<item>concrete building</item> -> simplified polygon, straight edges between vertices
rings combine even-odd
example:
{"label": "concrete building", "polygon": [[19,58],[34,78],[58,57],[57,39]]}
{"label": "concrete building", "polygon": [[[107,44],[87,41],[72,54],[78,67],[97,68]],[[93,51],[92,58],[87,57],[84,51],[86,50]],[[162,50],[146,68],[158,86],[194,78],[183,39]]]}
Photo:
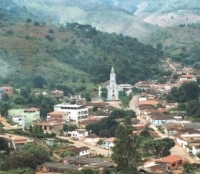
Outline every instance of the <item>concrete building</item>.
{"label": "concrete building", "polygon": [[62,121],[64,122],[68,120],[69,114],[68,112],[60,111],[54,111],[47,114],[47,121],[51,120],[55,120]]}
{"label": "concrete building", "polygon": [[82,105],[78,105],[74,104],[75,105],[70,104],[66,104],[62,103],[64,104],[58,104],[54,106],[54,111],[63,111],[69,113],[67,118],[66,121],[71,122],[71,121],[75,121],[77,125],[80,122],[88,119],[88,108],[86,108],[86,107]]}
{"label": "concrete building", "polygon": [[[8,117],[10,118],[17,123],[20,121],[22,121],[24,118],[25,124],[27,126],[31,125],[32,122],[40,118],[40,110],[37,108],[27,108],[25,109],[12,109],[8,110]],[[19,123],[22,124],[24,123]]]}

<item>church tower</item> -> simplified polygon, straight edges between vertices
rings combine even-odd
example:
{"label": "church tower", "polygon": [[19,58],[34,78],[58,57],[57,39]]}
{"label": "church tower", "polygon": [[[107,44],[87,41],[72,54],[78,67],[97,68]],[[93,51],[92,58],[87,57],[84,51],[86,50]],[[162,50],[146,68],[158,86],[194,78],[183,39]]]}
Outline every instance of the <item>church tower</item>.
{"label": "church tower", "polygon": [[114,86],[112,87],[116,86],[116,75],[113,67],[112,65],[110,76],[110,86]]}

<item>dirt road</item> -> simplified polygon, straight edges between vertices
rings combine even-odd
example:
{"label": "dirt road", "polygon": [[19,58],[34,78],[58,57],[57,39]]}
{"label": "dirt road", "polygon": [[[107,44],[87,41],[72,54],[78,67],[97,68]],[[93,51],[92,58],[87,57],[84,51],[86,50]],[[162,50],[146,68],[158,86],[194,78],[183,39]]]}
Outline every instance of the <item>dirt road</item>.
{"label": "dirt road", "polygon": [[71,137],[60,136],[56,136],[61,139],[65,139],[66,141],[66,139],[74,143],[74,146],[79,147],[85,146],[89,147],[93,154],[94,153],[103,155],[107,157],[109,153],[110,156],[112,152],[111,149],[105,149],[98,147],[90,145],[78,140],[78,141],[71,139]]}

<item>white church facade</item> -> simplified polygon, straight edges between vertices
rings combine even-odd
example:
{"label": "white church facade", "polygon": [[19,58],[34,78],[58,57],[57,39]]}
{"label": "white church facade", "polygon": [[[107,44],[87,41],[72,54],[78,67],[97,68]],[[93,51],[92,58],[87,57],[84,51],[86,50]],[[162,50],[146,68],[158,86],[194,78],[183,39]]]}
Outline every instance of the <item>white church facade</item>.
{"label": "white church facade", "polygon": [[125,90],[128,94],[131,93],[132,86],[129,84],[123,84],[117,85],[116,82],[116,75],[113,67],[112,66],[110,76],[110,80],[109,80],[105,82],[100,84],[99,87],[99,97],[101,97],[101,89],[103,88],[107,88],[108,93],[107,98],[108,101],[112,101],[119,100],[119,92]]}

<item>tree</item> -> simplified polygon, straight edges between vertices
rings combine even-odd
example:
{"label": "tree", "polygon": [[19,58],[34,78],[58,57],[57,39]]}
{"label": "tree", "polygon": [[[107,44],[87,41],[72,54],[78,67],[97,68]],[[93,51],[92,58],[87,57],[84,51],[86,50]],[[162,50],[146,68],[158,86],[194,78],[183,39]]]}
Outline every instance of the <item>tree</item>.
{"label": "tree", "polygon": [[9,100],[9,98],[8,94],[4,93],[1,95],[1,100],[5,102]]}
{"label": "tree", "polygon": [[61,157],[63,158],[67,156],[75,156],[75,153],[71,151],[65,151],[61,153],[60,156]]}
{"label": "tree", "polygon": [[28,167],[25,168],[17,169],[5,171],[0,171],[0,174],[35,174],[34,170]]}
{"label": "tree", "polygon": [[0,137],[0,151],[4,151],[8,153],[10,151],[8,145],[8,141],[5,139]]}
{"label": "tree", "polygon": [[47,148],[44,147],[40,145],[37,145],[33,143],[28,143],[24,145],[22,149],[22,153],[29,153],[33,155],[34,155],[34,159],[37,165],[40,165],[45,162],[49,161],[50,157],[49,149],[48,151]]}
{"label": "tree", "polygon": [[122,108],[126,110],[129,106],[130,102],[130,101],[132,98],[132,96],[130,95],[126,95],[128,94],[124,91],[120,91],[119,94],[119,100],[120,98]]}
{"label": "tree", "polygon": [[46,82],[45,78],[42,77],[42,76],[38,76],[36,77],[32,80],[32,84],[33,88],[45,88],[43,87],[47,86],[47,82]]}
{"label": "tree", "polygon": [[8,101],[4,102],[0,102],[0,111],[3,116],[7,117],[7,113],[10,108],[11,110],[11,103]]}
{"label": "tree", "polygon": [[117,166],[123,173],[128,174],[134,174],[137,170],[138,163],[140,160],[140,155],[138,151],[137,136],[133,136],[132,131],[133,133],[133,128],[131,124],[131,119],[130,117],[126,117],[123,123],[119,125],[116,131],[116,134],[114,143],[115,145],[112,150],[113,150],[113,155],[112,153],[111,157],[117,165]]}
{"label": "tree", "polygon": [[38,124],[34,124],[32,131],[35,137],[37,137],[41,132],[40,126]]}
{"label": "tree", "polygon": [[103,88],[105,87],[101,88],[101,94],[100,95],[102,96],[100,96],[103,101],[107,101],[108,93],[108,92],[107,88]]}

